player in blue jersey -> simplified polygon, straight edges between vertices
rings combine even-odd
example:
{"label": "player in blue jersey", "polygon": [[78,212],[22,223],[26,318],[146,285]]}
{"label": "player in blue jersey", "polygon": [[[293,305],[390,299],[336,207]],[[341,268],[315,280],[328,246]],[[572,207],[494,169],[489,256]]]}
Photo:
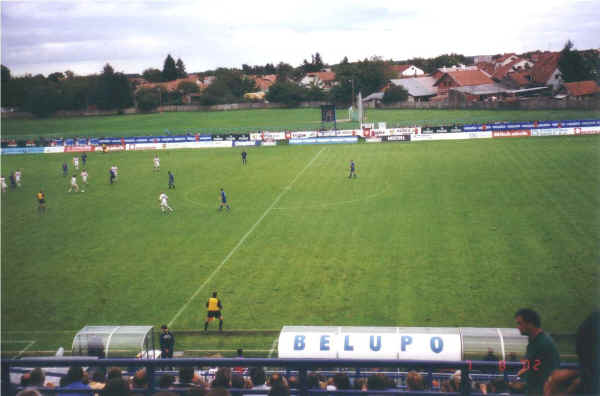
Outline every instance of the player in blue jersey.
{"label": "player in blue jersey", "polygon": [[221,211],[223,207],[224,205],[228,211],[230,208],[229,204],[227,202],[226,195],[222,187],[220,190],[220,204],[219,211]]}
{"label": "player in blue jersey", "polygon": [[353,160],[351,160],[350,165],[350,171],[349,178],[353,178],[352,177],[356,178],[357,176],[356,172],[356,168],[355,164]]}

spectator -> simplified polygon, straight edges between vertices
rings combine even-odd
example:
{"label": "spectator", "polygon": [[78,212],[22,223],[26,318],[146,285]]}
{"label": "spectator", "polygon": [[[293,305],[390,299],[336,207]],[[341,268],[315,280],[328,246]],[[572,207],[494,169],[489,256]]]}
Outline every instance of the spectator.
{"label": "spectator", "polygon": [[[78,366],[71,366],[69,369],[65,378],[65,388],[70,389],[91,389],[90,387],[82,382],[83,378],[83,369]],[[89,394],[88,392],[76,393],[59,393],[58,396],[88,396]]]}
{"label": "spectator", "polygon": [[337,390],[347,390],[351,389],[350,381],[348,376],[344,373],[338,373],[333,377],[333,381],[335,386]]}
{"label": "spectator", "polygon": [[527,335],[529,339],[526,351],[526,365],[518,372],[518,376],[523,376],[526,383],[526,392],[530,395],[541,395],[543,392],[544,383],[553,371],[559,367],[560,363],[560,356],[556,346],[552,338],[541,329],[541,320],[539,314],[531,309],[526,308],[518,310],[515,314],[515,318],[518,328],[522,335]]}
{"label": "spectator", "polygon": [[357,378],[354,382],[354,388],[358,390],[366,391],[367,389],[367,383],[366,379],[362,378]]}
{"label": "spectator", "polygon": [[42,396],[40,392],[38,390],[31,388],[26,389],[22,390],[15,395],[17,396]]}
{"label": "spectator", "polygon": [[232,374],[231,381],[231,386],[232,388],[241,389],[245,388],[245,384],[243,376],[239,374],[235,373],[236,374]]}
{"label": "spectator", "polygon": [[387,386],[384,374],[373,374],[368,377],[367,382],[367,389],[370,390],[384,390],[388,387]]}
{"label": "spectator", "polygon": [[122,378],[122,370],[118,367],[111,367],[108,372],[107,379],[107,381],[111,381],[109,380],[117,378]]}
{"label": "spectator", "polygon": [[220,367],[216,372],[214,381],[212,383],[212,388],[222,387],[225,388],[229,388],[231,385],[231,368],[227,367]]}
{"label": "spectator", "polygon": [[129,396],[130,392],[129,384],[126,380],[122,378],[114,378],[108,381],[105,387],[103,392],[103,396]]}
{"label": "spectator", "polygon": [[323,381],[323,378],[317,373],[310,373],[307,378],[307,380],[308,388],[315,389],[324,389],[326,385]]}
{"label": "spectator", "polygon": [[[299,381],[297,376],[293,375],[291,375],[288,379],[288,386],[289,388],[293,388],[295,389],[299,387]],[[350,389],[349,387],[348,389]]]}
{"label": "spectator", "polygon": [[420,374],[413,370],[407,373],[406,382],[409,391],[424,391],[425,389],[425,383],[423,378]]}
{"label": "spectator", "polygon": [[144,393],[143,391],[148,388],[149,382],[148,384],[148,379],[147,375],[146,368],[142,368],[142,369],[136,371],[136,373],[131,378],[131,389],[134,390],[139,391],[139,393]]}
{"label": "spectator", "polygon": [[600,354],[600,311],[596,311],[589,315],[579,327],[576,334],[576,352],[578,356],[580,366],[579,370],[565,369],[558,369],[553,372],[545,383],[544,390],[545,395],[565,394],[599,394],[600,368],[598,362],[598,357]]}
{"label": "spectator", "polygon": [[96,368],[91,374],[90,380],[88,384],[90,388],[96,390],[100,390],[104,389],[106,380],[105,378],[105,374],[104,370],[100,368]]}
{"label": "spectator", "polygon": [[270,378],[269,384],[270,382],[271,387],[278,384],[283,384],[287,386],[287,383],[284,377],[283,377],[278,373],[273,373]]}
{"label": "spectator", "polygon": [[195,374],[194,369],[194,368],[190,366],[186,367],[184,367],[180,368],[179,373],[179,385],[184,386],[194,386],[193,382]]}
{"label": "spectator", "polygon": [[40,387],[44,387],[45,377],[45,376],[41,368],[34,368],[30,373],[30,377],[29,381],[31,386]]}
{"label": "spectator", "polygon": [[174,379],[172,375],[168,374],[164,374],[160,377],[159,382],[159,388],[162,389],[170,389],[174,383]]}
{"label": "spectator", "polygon": [[[269,391],[271,387],[265,384],[266,380],[265,373],[263,367],[252,367],[249,372],[250,377],[253,385],[251,388],[253,390],[262,390]],[[266,392],[265,394],[259,394],[254,396],[266,396]]]}
{"label": "spectator", "polygon": [[20,381],[20,386],[22,387],[26,387],[30,385],[30,381],[31,375],[30,373],[25,373],[21,376]]}
{"label": "spectator", "polygon": [[290,396],[289,388],[282,382],[277,382],[279,383],[274,384],[269,392],[268,396]]}

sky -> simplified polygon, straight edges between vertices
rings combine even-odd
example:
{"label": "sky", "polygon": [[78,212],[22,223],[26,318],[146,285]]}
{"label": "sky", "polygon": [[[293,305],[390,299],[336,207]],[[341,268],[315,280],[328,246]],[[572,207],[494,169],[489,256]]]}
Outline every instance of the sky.
{"label": "sky", "polygon": [[447,53],[458,53],[469,56],[540,50],[560,51],[569,38],[577,49],[600,48],[600,0],[588,1],[547,0],[543,1],[512,0],[494,1],[451,0],[441,1],[366,0],[238,1],[185,0],[124,1],[33,1],[1,0],[1,63],[9,68],[12,76],[43,74],[69,70],[78,75],[100,73],[107,62],[118,72],[141,74],[147,68],[161,69],[168,53],[176,60],[181,57],[188,73],[213,70],[218,67],[241,68],[243,64],[256,65],[284,62],[296,67],[318,52],[325,64],[337,64],[346,56],[351,62],[375,56],[396,61],[418,57],[430,58]]}

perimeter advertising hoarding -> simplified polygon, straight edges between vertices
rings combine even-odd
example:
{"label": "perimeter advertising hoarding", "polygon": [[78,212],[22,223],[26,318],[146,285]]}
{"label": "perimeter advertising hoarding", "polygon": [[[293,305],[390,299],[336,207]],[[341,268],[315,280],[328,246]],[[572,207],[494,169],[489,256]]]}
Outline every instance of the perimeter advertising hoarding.
{"label": "perimeter advertising hoarding", "polygon": [[354,143],[358,143],[358,137],[354,136],[349,137],[333,137],[311,138],[297,139],[293,138],[289,140],[289,144],[301,145],[304,144],[333,144]]}
{"label": "perimeter advertising hoarding", "polygon": [[575,135],[593,135],[600,134],[600,126],[596,126],[598,127],[588,127],[572,128],[574,132]]}
{"label": "perimeter advertising hoarding", "polygon": [[410,328],[388,327],[350,327],[306,326],[284,326],[279,336],[278,351],[279,358],[308,358],[353,359],[404,360],[440,360],[459,361],[462,357],[462,346],[460,334],[458,329],[443,328]]}
{"label": "perimeter advertising hoarding", "polygon": [[263,131],[261,132],[251,133],[250,136],[250,140],[259,140],[263,141],[266,140],[286,140],[286,133],[284,132],[275,132]]}
{"label": "perimeter advertising hoarding", "polygon": [[410,142],[411,140],[411,135],[392,135],[390,136],[386,136],[381,139],[386,142]]}
{"label": "perimeter advertising hoarding", "polygon": [[486,132],[472,132],[450,133],[443,133],[412,135],[411,137],[411,141],[420,141],[443,140],[458,140],[477,139],[492,138],[492,134],[491,130]]}
{"label": "perimeter advertising hoarding", "polygon": [[522,129],[524,130],[512,130],[498,131],[494,130],[492,133],[492,137],[495,138],[518,137],[527,137],[531,136],[531,130],[527,129],[528,130]]}

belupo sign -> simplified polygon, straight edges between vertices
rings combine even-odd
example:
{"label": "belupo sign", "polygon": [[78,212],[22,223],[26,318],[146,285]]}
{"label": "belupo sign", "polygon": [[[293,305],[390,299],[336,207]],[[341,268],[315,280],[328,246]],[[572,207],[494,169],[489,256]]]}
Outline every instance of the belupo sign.
{"label": "belupo sign", "polygon": [[442,328],[410,328],[388,327],[328,327],[306,326],[284,326],[279,336],[278,353],[280,358],[313,358],[346,359],[412,360],[461,360],[462,354],[460,333],[458,329]]}

